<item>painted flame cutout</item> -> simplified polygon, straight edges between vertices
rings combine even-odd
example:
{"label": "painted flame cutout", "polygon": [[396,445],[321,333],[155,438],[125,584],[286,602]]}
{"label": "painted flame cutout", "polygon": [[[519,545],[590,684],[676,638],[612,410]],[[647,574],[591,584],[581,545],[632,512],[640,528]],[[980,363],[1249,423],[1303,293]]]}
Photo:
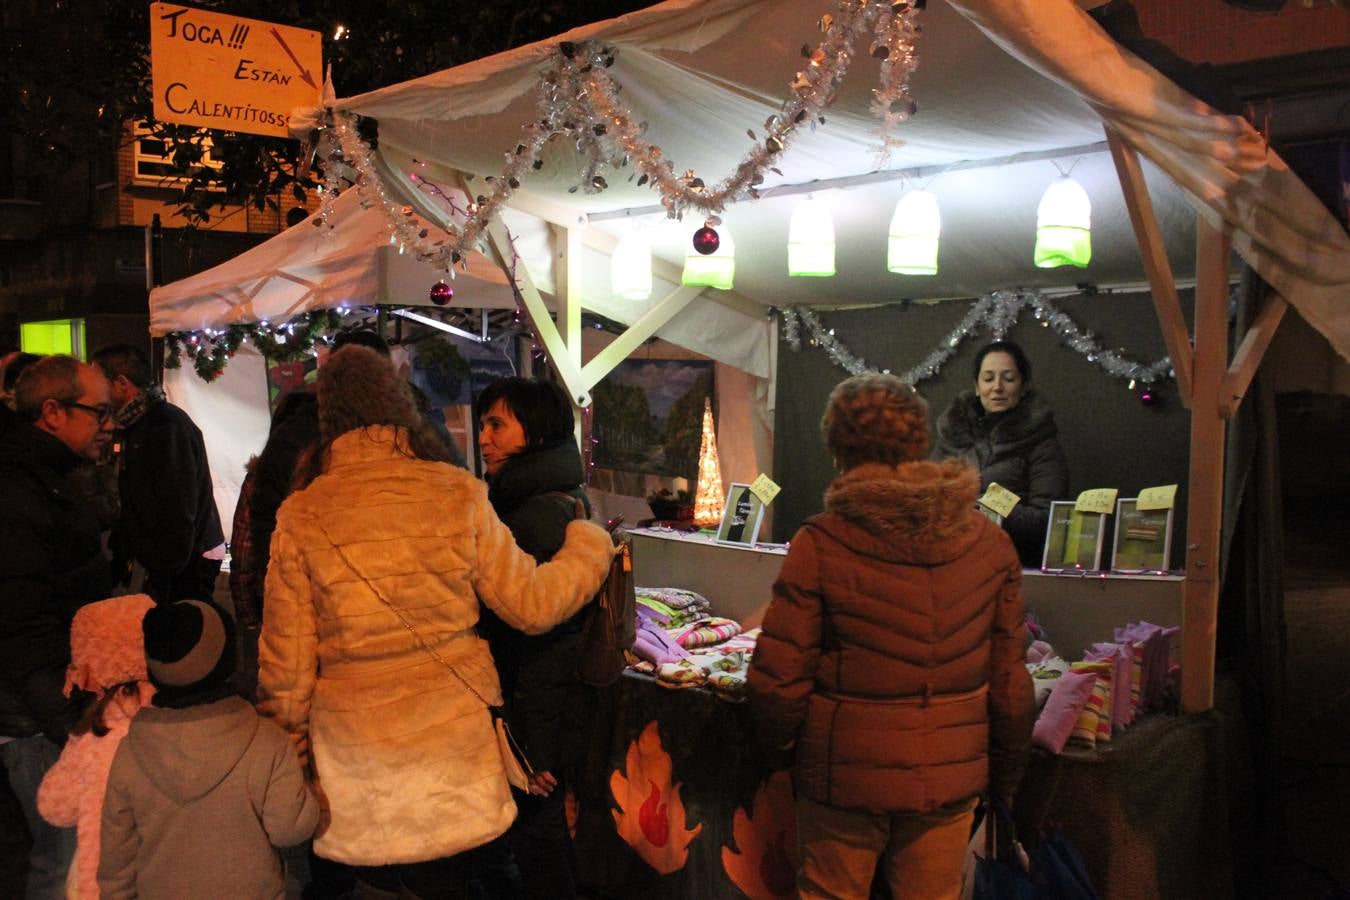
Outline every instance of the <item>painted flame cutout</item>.
{"label": "painted flame cutout", "polygon": [[614,771],[610,779],[611,792],[619,808],[612,810],[617,832],[652,868],[662,874],[678,871],[687,863],[689,846],[704,827],[701,822],[691,830],[685,828],[686,811],[680,796],[680,784],[673,783],[673,766],[670,758],[662,746],[657,724],[654,720],[646,726],[638,739],[629,745],[625,761],[625,772]]}
{"label": "painted flame cutout", "polygon": [[723,867],[729,878],[750,900],[782,900],[796,896],[795,878],[798,867],[795,811],[792,796],[790,777],[788,771],[778,771],[756,792],[749,810],[743,807],[736,811],[733,821],[733,836],[738,852],[729,844],[722,848]]}

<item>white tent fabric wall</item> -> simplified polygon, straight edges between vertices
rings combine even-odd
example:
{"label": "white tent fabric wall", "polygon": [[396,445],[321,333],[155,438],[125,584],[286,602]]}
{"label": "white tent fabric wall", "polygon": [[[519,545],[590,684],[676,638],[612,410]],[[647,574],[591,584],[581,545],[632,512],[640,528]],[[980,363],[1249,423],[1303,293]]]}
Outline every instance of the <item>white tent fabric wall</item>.
{"label": "white tent fabric wall", "polygon": [[[927,5],[913,90],[921,111],[896,134],[906,141],[878,173],[876,122],[868,109],[878,65],[860,48],[824,127],[802,127],[764,185],[765,200],[735,205],[722,214],[738,248],[735,296],[722,304],[708,290],[658,332],[666,339],[761,378],[772,377],[773,326],[748,303],[848,305],[977,295],[993,289],[1144,282],[1144,274],[1115,173],[1103,146],[1105,122],[1144,157],[1145,173],[1173,270],[1180,280],[1192,275],[1196,213],[1232,226],[1234,248],[1349,360],[1350,237],[1245,121],[1212,111],[1114,43],[1070,0],[934,0]],[[389,186],[422,204],[407,178],[410,159],[446,172],[496,175],[524,123],[535,118],[537,77],[562,40],[604,39],[619,48],[612,75],[665,157],[713,182],[732,170],[750,146],[746,133],[777,112],[800,61],[799,48],[818,39],[817,20],[833,7],[829,0],[674,0],[433,75],[334,102],[334,108],[376,118]],[[379,209],[362,209],[354,190],[338,200],[344,211],[330,237],[305,222],[221,267],[151,293],[152,330],[158,333],[285,316],[338,303],[419,302],[439,274],[391,250]],[[660,280],[648,305],[615,302],[606,290],[606,248],[637,221],[654,228],[653,253],[669,267],[680,265],[698,215],[668,223],[654,193],[614,172],[603,194],[572,193],[582,172],[575,150],[560,141],[546,149],[544,168],[526,179],[504,221],[517,237],[517,251],[541,290],[552,291],[555,248],[546,219],[583,230],[583,305],[629,324],[674,284]],[[1057,166],[1073,168],[1093,200],[1094,259],[1087,269],[1037,270],[1031,262],[1036,202]],[[923,184],[938,195],[944,221],[939,275],[929,278],[889,275],[884,268],[886,224],[903,189]],[[815,182],[834,207],[839,273],[832,279],[786,278],[786,224],[797,193]],[[456,304],[510,307],[515,302],[502,272],[476,256],[455,283]]]}
{"label": "white tent fabric wall", "polygon": [[168,400],[186,411],[202,432],[212,476],[216,503],[227,542],[231,540],[233,515],[249,458],[260,452],[266,441],[270,423],[267,380],[263,357],[251,346],[243,345],[239,349],[216,381],[207,384],[188,365],[164,371],[164,386]]}
{"label": "white tent fabric wall", "polygon": [[[1174,180],[1150,179],[1156,204],[1168,210],[1185,201],[1205,216],[1234,227],[1234,247],[1349,359],[1350,319],[1342,312],[1350,287],[1350,237],[1243,120],[1212,111],[1114,43],[1070,0],[934,0],[923,14],[920,61],[912,86],[921,111],[898,131],[907,142],[886,165],[889,172],[918,170],[917,179],[933,178],[941,200],[948,181],[962,182],[984,170],[942,171],[969,163],[1060,154],[1064,165],[1103,140],[1103,120]],[[609,41],[620,51],[612,72],[635,116],[652,124],[647,135],[679,169],[692,168],[710,182],[732,169],[749,146],[745,132],[776,111],[800,62],[798,47],[817,38],[816,20],[832,6],[820,0],[680,0],[567,33],[558,39]],[[381,149],[483,175],[500,171],[502,154],[515,144],[521,124],[534,118],[536,74],[556,48],[557,40],[535,44],[409,82],[336,102],[336,107],[379,120]],[[762,204],[739,204],[724,214],[738,245],[737,292],[762,302],[874,302],[965,295],[1002,287],[1063,285],[1085,280],[1108,283],[1119,276],[1111,253],[1137,254],[1131,233],[1095,233],[1105,258],[1082,272],[1034,269],[1029,254],[981,245],[975,251],[997,259],[998,281],[972,287],[971,281],[878,276],[883,241],[857,252],[877,263],[844,266],[832,282],[789,283],[783,276],[785,221],[770,229],[753,217]],[[876,170],[874,120],[867,109],[878,66],[860,49],[824,127],[797,135],[764,187],[870,175]],[[573,150],[554,146],[544,167],[522,185],[527,194],[588,214],[652,210],[656,197],[615,175],[600,195],[569,194],[580,174]],[[986,195],[989,207],[1016,211],[1003,192],[1048,184],[1055,172],[1045,160],[1038,179],[1003,170],[1000,189]],[[870,191],[855,191],[849,202],[874,232],[883,231],[890,212]],[[946,250],[945,242],[979,223],[949,218],[944,207],[943,272],[962,273],[969,258]],[[1175,230],[1163,236],[1185,261],[1176,274],[1187,277],[1194,240]],[[1110,181],[1090,193],[1097,209],[1121,206],[1119,186]],[[849,235],[837,220],[840,245],[865,243],[867,236]],[[1024,210],[1022,233],[1033,232],[1034,205]],[[671,262],[670,249],[655,248]]]}
{"label": "white tent fabric wall", "polygon": [[[363,208],[355,191],[339,197],[332,219],[334,227],[315,227],[309,218],[258,246],[204,272],[154,289],[150,296],[151,332],[157,334],[269,320],[283,321],[309,310],[388,302],[428,304],[428,288],[444,275],[389,246],[382,215],[376,210]],[[479,260],[469,275],[454,280],[459,303],[472,306],[511,308],[515,299],[502,272],[486,260]]]}

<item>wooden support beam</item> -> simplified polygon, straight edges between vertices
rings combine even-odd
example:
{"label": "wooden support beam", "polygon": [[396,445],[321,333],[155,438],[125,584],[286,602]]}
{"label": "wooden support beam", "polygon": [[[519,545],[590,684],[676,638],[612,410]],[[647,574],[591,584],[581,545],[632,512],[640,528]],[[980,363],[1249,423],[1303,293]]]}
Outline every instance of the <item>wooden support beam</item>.
{"label": "wooden support beam", "polygon": [[1232,362],[1222,383],[1219,396],[1222,416],[1232,418],[1246,394],[1256,371],[1277,330],[1279,325],[1288,309],[1288,303],[1279,295],[1272,292],[1243,338],[1242,342],[1234,354]]}
{"label": "wooden support beam", "polygon": [[1197,226],[1197,281],[1195,295],[1195,344],[1193,394],[1191,417],[1186,573],[1183,585],[1182,679],[1181,694],[1183,708],[1189,712],[1207,711],[1213,704],[1218,603],[1221,573],[1220,536],[1222,517],[1226,423],[1221,409],[1220,392],[1227,371],[1229,234],[1199,216]]}
{"label": "wooden support beam", "polygon": [[1186,407],[1192,407],[1194,361],[1188,330],[1181,308],[1173,275],[1137,153],[1123,141],[1119,133],[1108,127],[1106,131],[1108,144],[1119,178],[1164,338],[1172,364],[1181,400]]}
{"label": "wooden support beam", "polygon": [[550,226],[553,234],[555,294],[558,326],[571,361],[579,370],[582,362],[581,330],[582,324],[582,283],[583,259],[581,233],[579,228]]}
{"label": "wooden support beam", "polygon": [[[515,276],[520,282],[517,287],[537,337],[542,343],[576,407],[584,408],[590,405],[592,398],[582,379],[579,366],[573,363],[567,347],[525,265],[515,267]],[[486,231],[499,266],[510,276],[512,272],[513,251],[505,228],[498,218],[488,224]]]}
{"label": "wooden support beam", "polygon": [[586,388],[592,388],[630,354],[704,291],[701,287],[682,286],[670,292],[599,353],[582,367],[581,373]]}

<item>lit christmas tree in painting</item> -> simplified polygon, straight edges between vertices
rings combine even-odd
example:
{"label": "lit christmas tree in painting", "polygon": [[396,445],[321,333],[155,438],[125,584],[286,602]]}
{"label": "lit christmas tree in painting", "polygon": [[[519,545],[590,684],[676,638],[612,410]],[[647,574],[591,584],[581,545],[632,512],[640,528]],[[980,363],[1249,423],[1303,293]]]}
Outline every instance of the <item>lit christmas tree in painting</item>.
{"label": "lit christmas tree in painting", "polygon": [[702,429],[694,510],[694,523],[701,527],[717,526],[725,504],[725,499],[710,400],[705,401]]}

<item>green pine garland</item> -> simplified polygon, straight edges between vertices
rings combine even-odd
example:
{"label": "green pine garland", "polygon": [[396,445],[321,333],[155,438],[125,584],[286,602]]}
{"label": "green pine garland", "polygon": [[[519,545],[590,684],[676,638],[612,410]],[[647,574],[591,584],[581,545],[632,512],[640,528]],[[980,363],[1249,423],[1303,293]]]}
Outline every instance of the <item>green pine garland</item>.
{"label": "green pine garland", "polygon": [[180,368],[184,352],[191,361],[197,374],[208,383],[217,379],[223,372],[229,360],[245,340],[251,340],[263,356],[274,361],[286,362],[303,360],[312,354],[316,343],[329,337],[340,329],[342,317],[336,309],[312,310],[278,326],[263,322],[231,325],[221,331],[212,329],[190,332],[171,332],[166,335],[165,368]]}

